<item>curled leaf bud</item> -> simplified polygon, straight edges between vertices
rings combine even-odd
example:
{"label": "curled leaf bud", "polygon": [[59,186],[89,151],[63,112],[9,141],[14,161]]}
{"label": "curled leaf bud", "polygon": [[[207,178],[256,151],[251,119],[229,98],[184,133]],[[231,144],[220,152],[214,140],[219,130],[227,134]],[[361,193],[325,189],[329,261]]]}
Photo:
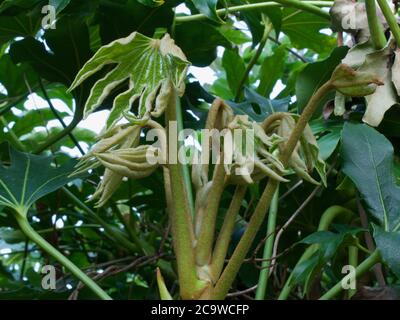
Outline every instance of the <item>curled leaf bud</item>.
{"label": "curled leaf bud", "polygon": [[349,66],[345,64],[340,64],[335,70],[332,75],[331,79],[331,83],[334,88],[341,93],[346,96],[358,97],[362,97],[374,93],[377,87],[384,84],[375,74],[369,72],[355,71]]}

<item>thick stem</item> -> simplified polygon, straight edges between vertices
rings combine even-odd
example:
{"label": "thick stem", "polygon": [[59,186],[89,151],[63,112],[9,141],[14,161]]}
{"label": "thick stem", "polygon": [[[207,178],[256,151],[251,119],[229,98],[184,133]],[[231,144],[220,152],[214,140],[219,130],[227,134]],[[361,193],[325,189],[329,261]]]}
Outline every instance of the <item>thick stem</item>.
{"label": "thick stem", "polygon": [[[318,231],[327,231],[334,219],[338,217],[343,215],[349,217],[353,216],[353,212],[343,207],[339,206],[332,206],[327,209],[322,215],[318,227]],[[288,297],[295,284],[293,284],[292,279],[293,272],[289,277],[284,286],[278,298],[280,300],[286,300]],[[313,244],[307,248],[297,263],[296,266],[308,259],[313,255],[318,248],[318,244]]]}
{"label": "thick stem", "polygon": [[368,20],[369,27],[371,35],[371,38],[373,42],[375,49],[379,50],[383,48],[386,44],[386,38],[384,32],[382,23],[379,20],[377,14],[375,0],[365,0],[365,3]]}
{"label": "thick stem", "polygon": [[265,24],[264,28],[264,32],[261,40],[255,53],[248,64],[241,80],[236,93],[235,101],[238,102],[241,96],[243,87],[245,84],[247,80],[252,69],[257,62],[267,42],[269,35],[273,28],[273,26],[271,22],[270,22],[268,18],[264,18],[264,14],[263,16],[264,24]]}
{"label": "thick stem", "polygon": [[[331,7],[334,3],[331,1],[308,1],[286,0],[277,0],[273,2],[271,1],[233,6],[221,9],[216,10],[217,15],[223,15],[227,13],[252,10],[262,9],[268,7],[277,7],[284,6],[296,8],[308,12],[313,13],[330,21],[330,17],[329,13],[319,8],[320,7]],[[195,15],[185,16],[177,16],[175,19],[176,23],[179,23],[191,21],[204,20],[208,17],[200,13]]]}
{"label": "thick stem", "polygon": [[[279,184],[276,180],[270,179],[249,222],[246,230],[238,244],[229,262],[217,283],[215,287],[213,298],[216,299],[223,299],[228,292],[232,284],[261,225],[264,219],[273,196]],[[320,100],[333,88],[331,82],[329,81],[321,86],[312,97],[305,108],[289,138],[282,153],[281,158],[282,163],[286,167],[293,152],[308,122],[317,108]]]}
{"label": "thick stem", "polygon": [[214,282],[218,279],[222,271],[229,246],[234,229],[237,216],[240,210],[243,199],[246,193],[247,187],[239,185],[237,186],[230,205],[227,212],[221,229],[216,242],[213,253],[212,257],[211,270],[212,277]]}
{"label": "thick stem", "polygon": [[22,231],[28,238],[34,242],[45,251],[61,264],[75,276],[90,289],[100,298],[104,300],[112,300],[112,298],[104,291],[90,278],[76,266],[49,243],[36,232],[30,225],[24,213],[17,213],[16,219]]}
{"label": "thick stem", "polygon": [[197,265],[202,266],[210,263],[212,247],[213,246],[216,220],[220,201],[223,192],[226,173],[225,170],[223,152],[221,152],[218,163],[215,166],[211,187],[207,197],[207,204],[204,210],[205,214],[204,218],[200,221],[201,225],[196,247],[196,261]]}
{"label": "thick stem", "polygon": [[[355,271],[356,275],[356,278],[358,278],[371,269],[375,264],[380,262],[381,261],[381,257],[380,252],[376,250],[365,260],[358,266],[357,267]],[[329,300],[335,297],[336,296],[343,290],[342,281],[340,281],[319,299],[321,300]]]}
{"label": "thick stem", "polygon": [[[174,163],[168,160],[168,166],[170,178],[171,194],[172,198],[170,218],[174,249],[176,255],[179,281],[180,287],[180,292],[182,299],[195,299],[200,296],[208,284],[198,279],[195,258],[195,254],[193,246],[194,238],[193,224],[190,207],[182,173],[182,167],[178,160]],[[172,96],[170,96],[166,112],[167,129],[169,121],[176,121],[176,105],[178,96],[174,87]],[[168,131],[169,142],[177,141],[177,137],[170,136],[177,133]],[[169,154],[168,159],[172,160],[171,154]],[[175,149],[169,146],[169,150]]]}
{"label": "thick stem", "polygon": [[387,1],[388,0],[377,0],[378,3],[384,16],[396,41],[399,46],[400,44],[400,28],[397,22],[397,20],[390,7]]}
{"label": "thick stem", "polygon": [[256,300],[264,300],[267,286],[271,261],[270,261],[274,244],[277,215],[278,211],[279,195],[279,186],[274,195],[270,206],[268,220],[266,238],[267,236],[266,242],[264,248],[263,257],[262,268],[260,272],[258,284],[256,294]]}

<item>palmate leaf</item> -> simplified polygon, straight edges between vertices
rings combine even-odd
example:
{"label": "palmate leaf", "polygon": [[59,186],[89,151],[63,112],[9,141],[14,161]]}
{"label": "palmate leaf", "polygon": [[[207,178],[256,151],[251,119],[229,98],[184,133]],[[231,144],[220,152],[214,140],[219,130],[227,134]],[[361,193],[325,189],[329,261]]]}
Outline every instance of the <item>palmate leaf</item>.
{"label": "palmate leaf", "polygon": [[52,156],[40,156],[22,153],[10,148],[10,156],[11,164],[8,166],[0,165],[0,204],[12,208],[20,213],[25,213],[33,203],[40,198],[56,190],[76,178],[69,178],[68,176],[73,170],[74,163],[70,163],[58,168],[51,167]]}
{"label": "palmate leaf", "polygon": [[153,39],[136,32],[125,38],[116,40],[107,45],[100,48],[97,52],[82,68],[70,88],[72,90],[105,66],[111,64],[117,64],[106,76],[95,83],[86,102],[84,113],[85,117],[95,110],[104,100],[112,90],[125,81],[129,79],[129,89],[116,97],[110,114],[106,124],[108,128],[112,126],[123,117],[124,113],[128,112],[133,102],[139,98],[138,112],[134,115],[134,122],[144,122],[149,119],[152,107],[162,83],[168,79],[172,80],[179,93],[183,93],[184,87],[183,81],[189,63],[180,48],[176,46],[168,34],[161,39]]}

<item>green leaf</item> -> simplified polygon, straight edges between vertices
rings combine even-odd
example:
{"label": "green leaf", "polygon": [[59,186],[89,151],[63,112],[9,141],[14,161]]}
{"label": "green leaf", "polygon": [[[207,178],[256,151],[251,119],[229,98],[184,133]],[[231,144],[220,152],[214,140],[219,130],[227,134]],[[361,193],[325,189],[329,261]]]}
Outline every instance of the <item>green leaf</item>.
{"label": "green leaf", "polygon": [[51,167],[52,157],[46,156],[40,156],[22,153],[10,148],[10,156],[11,164],[8,166],[0,165],[0,204],[14,209],[19,212],[25,212],[35,201],[48,194],[58,189],[70,181],[76,179],[67,177],[73,170],[74,163],[70,163],[58,168]]}
{"label": "green leaf", "polygon": [[343,171],[354,183],[360,192],[363,199],[368,207],[368,211],[378,220],[385,231],[395,231],[399,229],[400,225],[400,189],[395,183],[393,171],[393,147],[386,137],[381,134],[374,129],[364,124],[346,123],[342,133],[342,145],[341,152],[343,160]]}
{"label": "green leaf", "polygon": [[[38,7],[31,10],[26,11],[16,15],[0,15],[0,45],[17,37],[35,36],[40,28],[43,15],[41,14],[40,7]],[[4,2],[3,5],[7,5]]]}
{"label": "green leaf", "polygon": [[107,127],[111,127],[127,113],[135,100],[139,100],[138,112],[133,116],[138,122],[145,121],[151,116],[151,108],[162,85],[171,80],[181,94],[184,90],[184,81],[188,64],[184,55],[167,33],[162,39],[152,39],[135,32],[126,38],[120,39],[100,48],[94,56],[85,64],[76,77],[70,89],[71,91],[105,66],[111,64],[117,64],[105,77],[95,83],[86,102],[84,113],[85,117],[91,113],[101,104],[114,88],[125,81],[129,80],[129,86],[128,90],[118,95],[114,100],[113,107],[107,121]]}
{"label": "green leaf", "polygon": [[258,93],[264,96],[269,96],[273,89],[278,79],[282,77],[285,66],[287,55],[286,45],[282,45],[275,49],[273,55],[265,58],[262,62],[258,77],[260,79],[260,83],[257,89]]}
{"label": "green leaf", "polygon": [[264,97],[249,88],[245,88],[245,101],[241,103],[235,103],[230,101],[226,101],[232,108],[236,114],[240,114],[247,115],[254,121],[261,122],[268,116],[275,112],[287,112],[290,100],[289,98],[277,100],[271,100]]}
{"label": "green leaf", "polygon": [[320,33],[320,30],[331,27],[329,21],[319,16],[296,9],[288,8],[283,8],[283,13],[281,31],[287,35],[288,35],[293,45],[299,49],[309,48],[318,53],[323,54],[328,54],[336,45],[336,38]]}
{"label": "green leaf", "polygon": [[238,54],[237,50],[229,49],[225,49],[222,59],[222,65],[225,70],[227,79],[232,95],[235,96],[239,88],[239,86],[245,72],[246,67],[242,59]]}
{"label": "green leaf", "polygon": [[400,232],[387,232],[380,228],[375,226],[374,229],[374,238],[383,258],[384,262],[388,265],[398,278],[400,279],[400,249],[399,251],[400,243]]}
{"label": "green leaf", "polygon": [[29,91],[26,82],[31,87],[37,83],[37,78],[32,69],[29,65],[25,64],[15,65],[11,59],[10,55],[7,54],[0,57],[0,83],[7,89],[8,97],[16,97],[20,95],[24,94]]}
{"label": "green leaf", "polygon": [[[46,126],[47,122],[55,118],[53,112],[49,109],[42,109],[40,110],[32,110],[27,112],[20,118],[16,122],[12,129],[15,135],[19,137],[26,134],[31,133],[35,127],[40,126]],[[67,115],[64,113],[58,113],[62,118]]]}
{"label": "green leaf", "polygon": [[[43,36],[50,50],[48,52],[44,43],[31,37],[28,37],[20,41],[13,43],[10,48],[10,53],[12,60],[16,63],[24,62],[30,64],[33,68],[42,78],[52,82],[58,82],[63,84],[69,88],[76,74],[92,54],[90,48],[88,29],[85,20],[77,20],[77,18],[66,16],[61,18],[57,22],[57,28],[47,30]],[[83,87],[73,93],[77,102],[77,107],[81,105],[87,94],[88,88]]]}
{"label": "green leaf", "polygon": [[[333,71],[345,56],[348,50],[348,47],[340,47],[333,50],[329,58],[313,63],[308,64],[299,74],[296,81],[296,85],[297,107],[300,114],[312,96],[325,82],[329,80]],[[321,101],[319,106],[320,110],[325,103],[333,98],[333,94],[328,95]],[[319,112],[314,112],[317,117]]]}
{"label": "green leaf", "polygon": [[231,23],[226,23],[217,28],[217,29],[226,39],[234,44],[239,45],[246,43],[251,41],[251,39],[244,33],[240,30],[236,29]]}
{"label": "green leaf", "polygon": [[327,121],[323,119],[314,119],[310,124],[312,130],[315,136],[318,136],[317,142],[319,147],[319,154],[322,160],[326,160],[332,155],[340,141],[342,129],[343,129],[343,122],[339,121]]}
{"label": "green leaf", "polygon": [[217,47],[220,46],[230,47],[231,45],[229,41],[213,26],[209,23],[200,21],[190,21],[176,25],[175,30],[175,38],[176,44],[180,47],[187,57],[187,58],[194,66],[203,67],[210,65],[217,57]]}
{"label": "green leaf", "polygon": [[219,23],[223,23],[224,21],[218,16],[216,12],[216,8],[218,1],[219,0],[192,0],[192,2],[198,11],[206,16],[215,22]]}

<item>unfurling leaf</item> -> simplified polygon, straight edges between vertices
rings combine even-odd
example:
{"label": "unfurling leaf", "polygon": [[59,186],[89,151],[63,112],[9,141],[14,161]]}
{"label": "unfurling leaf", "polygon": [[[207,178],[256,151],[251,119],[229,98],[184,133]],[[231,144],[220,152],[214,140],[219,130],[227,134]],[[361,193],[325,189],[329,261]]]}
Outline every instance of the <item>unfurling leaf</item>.
{"label": "unfurling leaf", "polygon": [[371,94],[375,92],[378,85],[385,85],[374,73],[369,72],[357,71],[353,70],[350,66],[344,64],[340,64],[335,70],[332,75],[331,82],[335,89],[341,93],[346,96],[355,97],[363,97]]}
{"label": "unfurling leaf", "polygon": [[85,105],[85,117],[95,110],[111,92],[117,86],[129,80],[129,86],[128,90],[118,95],[114,100],[112,109],[107,121],[107,128],[111,127],[129,111],[134,101],[139,99],[138,111],[128,119],[134,123],[144,123],[151,117],[151,113],[155,111],[154,116],[160,116],[159,108],[163,109],[159,105],[157,110],[153,110],[154,104],[157,104],[157,98],[164,95],[168,89],[167,82],[172,81],[179,94],[183,94],[184,88],[184,80],[189,63],[181,50],[167,34],[161,39],[153,39],[136,32],[125,38],[116,40],[105,46],[101,47],[79,72],[69,90],[72,90],[105,66],[115,64],[117,65],[94,85]]}
{"label": "unfurling leaf", "polygon": [[41,156],[18,152],[14,149],[10,149],[10,156],[11,164],[8,166],[0,165],[0,204],[12,208],[20,213],[26,213],[30,206],[38,199],[58,189],[74,179],[67,177],[73,169],[73,162],[58,168],[51,166],[52,156]]}
{"label": "unfurling leaf", "polygon": [[[315,137],[312,132],[311,128],[307,125],[294,151],[293,152],[289,161],[289,165],[299,177],[313,184],[320,184],[316,180],[312,178],[310,174],[315,168],[317,171],[324,185],[326,185],[326,167],[325,163],[321,158],[319,154],[319,148]],[[275,126],[276,133],[286,141],[290,136],[294,128],[299,117],[296,115],[288,113],[283,113],[281,119],[277,121],[279,124],[271,124],[271,126]],[[285,145],[283,142],[280,146],[280,150],[282,151]]]}

